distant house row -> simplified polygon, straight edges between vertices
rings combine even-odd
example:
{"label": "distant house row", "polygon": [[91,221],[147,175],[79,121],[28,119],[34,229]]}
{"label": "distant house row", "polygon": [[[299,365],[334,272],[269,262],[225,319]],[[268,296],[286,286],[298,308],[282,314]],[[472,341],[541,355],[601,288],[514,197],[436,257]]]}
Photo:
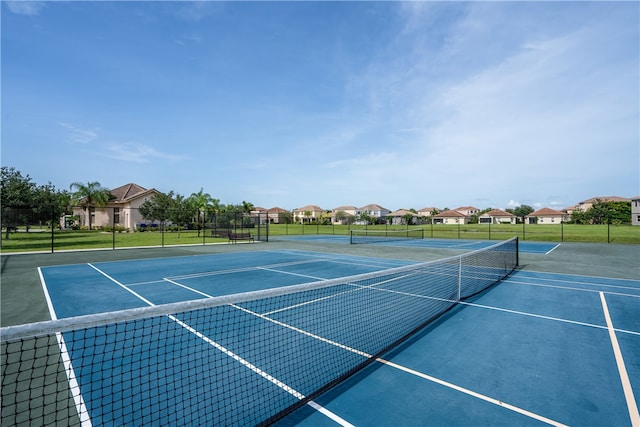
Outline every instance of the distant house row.
{"label": "distant house row", "polygon": [[[328,210],[315,205],[308,205],[291,211],[278,207],[267,209],[256,206],[251,213],[265,215],[265,221],[270,223],[293,222],[303,223],[320,222],[329,222],[333,224],[343,224],[365,218],[373,222],[387,221],[393,224],[399,224],[433,222],[435,224],[467,224],[481,210],[473,206],[463,206],[446,211],[435,207],[427,207],[414,211],[406,209],[390,210],[377,204],[369,204],[361,207],[347,205]],[[91,223],[98,227],[102,226],[117,225],[134,230],[140,224],[146,222],[138,210],[139,206],[160,192],[154,189],[147,189],[134,183],[130,183],[111,190],[112,198],[104,209],[97,208],[88,212],[80,207],[74,208],[73,214],[81,218],[81,225],[88,224],[88,215],[92,216]],[[561,211],[545,207],[535,211],[525,217],[525,222],[531,224],[558,224],[570,220],[573,211],[586,211],[598,200],[606,202],[630,201],[632,208],[632,225],[640,225],[640,197],[626,198],[613,196],[593,197]],[[516,217],[510,213],[499,209],[494,209],[479,216],[477,221],[482,224],[516,224]]]}
{"label": "distant house row", "polygon": [[[357,218],[362,218],[363,214],[375,221],[384,219],[394,224],[418,223],[428,221],[437,224],[468,224],[481,210],[473,206],[463,206],[449,210],[441,210],[435,207],[426,207],[416,211],[401,209],[392,212],[388,209],[376,204],[370,204],[359,208],[350,205],[337,207],[329,211],[315,205],[309,205],[293,210],[293,221],[302,223],[323,220],[329,217],[332,224],[342,224],[346,222],[348,217]],[[546,207],[537,210],[524,217],[525,223],[532,224],[559,224],[570,220],[573,212],[578,211],[586,212],[596,201],[607,202],[616,202],[627,201],[632,203],[632,225],[640,225],[640,197],[626,198],[615,196],[604,196],[602,197],[595,197],[582,201],[575,205],[561,210],[557,210]],[[516,224],[516,216],[501,209],[493,209],[478,216],[478,222],[482,224]]]}

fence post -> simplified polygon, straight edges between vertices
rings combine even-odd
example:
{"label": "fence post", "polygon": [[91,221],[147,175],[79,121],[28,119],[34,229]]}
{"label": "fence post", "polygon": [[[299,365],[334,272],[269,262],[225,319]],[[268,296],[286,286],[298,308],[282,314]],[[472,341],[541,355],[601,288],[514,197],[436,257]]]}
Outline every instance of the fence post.
{"label": "fence post", "polygon": [[115,211],[116,207],[113,207],[112,210],[112,250],[115,250],[116,246],[116,241],[115,243],[116,238],[116,234]]}
{"label": "fence post", "polygon": [[55,217],[55,206],[51,205],[51,219],[52,217],[51,224],[51,253],[54,253],[55,237],[54,233],[56,220]]}

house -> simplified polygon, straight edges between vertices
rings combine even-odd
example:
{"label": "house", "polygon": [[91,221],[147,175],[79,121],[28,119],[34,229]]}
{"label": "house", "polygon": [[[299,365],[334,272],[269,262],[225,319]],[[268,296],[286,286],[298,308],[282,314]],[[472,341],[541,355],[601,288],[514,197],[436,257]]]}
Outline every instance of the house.
{"label": "house", "polygon": [[481,224],[516,224],[516,217],[512,214],[502,210],[498,209],[494,209],[479,216],[478,221]]}
{"label": "house", "polygon": [[640,225],[640,196],[636,196],[631,198],[631,224],[636,226]]}
{"label": "house", "polygon": [[563,212],[548,208],[542,208],[535,211],[525,217],[525,223],[532,224],[560,224],[565,221],[569,219],[569,215]]}
{"label": "house", "polygon": [[434,215],[440,212],[440,209],[433,207],[426,207],[417,211],[418,216],[422,219],[427,220],[431,218]]}
{"label": "house", "polygon": [[92,227],[119,226],[131,230],[135,230],[137,225],[146,222],[139,212],[139,208],[144,202],[161,193],[154,189],[147,189],[139,185],[133,183],[129,183],[120,187],[110,190],[111,198],[105,206],[86,209],[80,206],[73,208],[73,215],[79,217],[81,226],[89,226],[89,220],[88,216],[90,213]]}
{"label": "house", "polygon": [[593,206],[596,201],[605,202],[628,202],[632,200],[630,199],[617,196],[601,196],[599,197],[594,197],[580,202],[576,205],[574,209],[580,211],[585,212]]}
{"label": "house", "polygon": [[470,217],[462,213],[457,210],[447,210],[437,214],[433,216],[433,220],[434,224],[466,224],[470,221]]}
{"label": "house", "polygon": [[478,208],[471,206],[462,206],[455,209],[454,210],[466,216],[470,217],[476,214],[480,211]]}
{"label": "house", "polygon": [[360,208],[356,210],[356,216],[366,215],[370,217],[374,223],[378,223],[382,221],[391,211],[379,205],[375,204],[370,204]]}
{"label": "house", "polygon": [[274,207],[266,210],[267,218],[268,222],[273,224],[282,223],[286,223],[290,222],[291,218],[291,212],[282,208],[278,207]]}
{"label": "house", "polygon": [[315,221],[319,221],[323,220],[325,215],[326,211],[318,206],[314,205],[308,205],[300,208],[294,209],[293,214],[294,218],[294,222],[306,223],[310,223]]}
{"label": "house", "polygon": [[341,206],[336,208],[332,210],[331,219],[332,223],[339,224],[346,224],[350,223],[350,219],[354,220],[357,214],[356,213],[358,209],[354,206],[348,205],[344,205],[346,206]]}
{"label": "house", "polygon": [[413,224],[417,221],[418,215],[417,213],[410,211],[406,209],[400,209],[396,211],[388,214],[386,217],[391,219],[391,225],[403,225],[407,224],[407,220],[409,219],[409,224]]}

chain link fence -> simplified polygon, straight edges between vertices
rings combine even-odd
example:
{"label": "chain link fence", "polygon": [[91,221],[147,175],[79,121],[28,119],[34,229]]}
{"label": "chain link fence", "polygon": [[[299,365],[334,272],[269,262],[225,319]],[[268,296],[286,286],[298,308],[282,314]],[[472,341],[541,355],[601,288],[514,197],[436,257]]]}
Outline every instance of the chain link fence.
{"label": "chain link fence", "polygon": [[266,214],[239,212],[216,212],[207,210],[187,211],[168,210],[159,215],[159,219],[144,218],[138,209],[113,207],[94,208],[74,207],[69,213],[57,215],[54,210],[41,207],[3,207],[1,221],[2,231],[1,244],[3,252],[42,251],[52,251],[86,249],[115,249],[119,248],[206,244],[245,241],[269,241],[269,226]]}

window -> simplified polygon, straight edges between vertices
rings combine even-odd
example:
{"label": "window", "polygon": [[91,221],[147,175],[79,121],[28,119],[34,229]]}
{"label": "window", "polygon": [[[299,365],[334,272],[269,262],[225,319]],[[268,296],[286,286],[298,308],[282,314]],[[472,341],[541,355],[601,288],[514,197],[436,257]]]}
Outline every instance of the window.
{"label": "window", "polygon": [[120,222],[120,209],[119,207],[115,207],[114,210],[114,222],[115,224],[119,224]]}

